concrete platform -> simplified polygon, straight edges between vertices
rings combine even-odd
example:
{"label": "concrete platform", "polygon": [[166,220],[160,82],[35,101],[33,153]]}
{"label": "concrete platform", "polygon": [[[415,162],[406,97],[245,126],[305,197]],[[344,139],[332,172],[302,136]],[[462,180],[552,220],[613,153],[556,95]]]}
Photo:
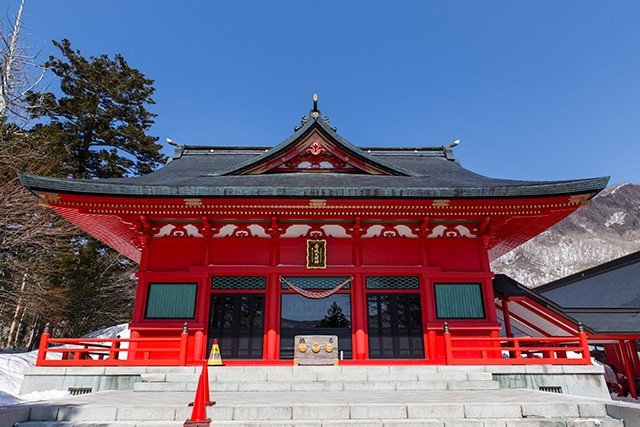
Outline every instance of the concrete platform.
{"label": "concrete platform", "polygon": [[[419,365],[391,366],[365,365],[360,366],[333,366],[311,367],[275,366],[232,366],[210,367],[210,377],[211,387],[219,391],[326,391],[359,390],[363,391],[390,390],[490,390],[501,388],[525,388],[536,390],[546,386],[560,389],[562,393],[607,399],[609,395],[604,379],[602,366],[559,365],[553,366],[534,365],[520,366],[455,366]],[[65,391],[72,387],[88,387],[95,391],[113,390],[162,391],[195,391],[200,367],[36,367],[26,369],[20,394],[54,389]]]}

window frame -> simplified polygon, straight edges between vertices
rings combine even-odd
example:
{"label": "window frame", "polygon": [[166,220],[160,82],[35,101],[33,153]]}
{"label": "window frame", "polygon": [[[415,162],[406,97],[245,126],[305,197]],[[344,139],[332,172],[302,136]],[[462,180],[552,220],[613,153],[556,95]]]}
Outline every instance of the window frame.
{"label": "window frame", "polygon": [[[198,302],[198,282],[149,282],[147,285],[147,291],[145,307],[144,318],[146,320],[166,320],[185,319],[192,320],[196,318]],[[149,303],[152,292],[151,291],[153,285],[182,285],[192,285],[194,292],[194,298],[192,310],[192,315],[189,317],[180,316],[182,317],[149,317],[148,310],[149,312]]]}
{"label": "window frame", "polygon": [[[435,318],[438,320],[466,320],[470,321],[485,320],[487,319],[487,310],[486,310],[484,293],[483,284],[482,282],[453,282],[443,281],[441,282],[433,282],[434,310]],[[438,311],[438,285],[443,285],[447,286],[452,285],[477,285],[479,290],[480,298],[480,304],[482,311],[482,317],[457,317],[441,316]]]}

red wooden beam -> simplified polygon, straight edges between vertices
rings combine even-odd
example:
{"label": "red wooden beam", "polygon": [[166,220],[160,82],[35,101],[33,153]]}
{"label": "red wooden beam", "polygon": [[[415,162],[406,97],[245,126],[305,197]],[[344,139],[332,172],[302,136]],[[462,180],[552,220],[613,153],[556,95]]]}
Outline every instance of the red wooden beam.
{"label": "red wooden beam", "polygon": [[622,357],[625,370],[625,374],[627,377],[627,381],[630,394],[633,399],[638,399],[638,396],[635,384],[635,379],[627,346],[624,340],[619,341],[620,350]]}

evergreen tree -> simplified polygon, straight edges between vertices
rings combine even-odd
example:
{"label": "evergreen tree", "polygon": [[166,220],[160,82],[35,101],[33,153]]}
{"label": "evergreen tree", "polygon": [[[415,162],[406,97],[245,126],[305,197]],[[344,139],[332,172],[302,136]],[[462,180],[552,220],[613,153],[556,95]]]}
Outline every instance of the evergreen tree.
{"label": "evergreen tree", "polygon": [[334,301],[330,306],[327,311],[325,317],[318,322],[317,327],[333,327],[337,328],[342,327],[346,327],[350,326],[350,322],[348,318],[344,315],[342,308]]}
{"label": "evergreen tree", "polygon": [[21,346],[37,344],[37,336],[45,322],[52,322],[58,336],[78,336],[95,329],[130,320],[135,284],[133,273],[137,267],[133,262],[85,234],[49,209],[37,206],[37,200],[17,182],[17,173],[80,178],[112,178],[151,172],[163,159],[156,137],[147,135],[155,115],[146,108],[153,104],[153,81],[129,66],[121,55],[84,58],[67,40],[53,43],[60,49],[60,58],[50,57],[45,65],[59,78],[60,90],[55,93],[31,93],[28,98],[33,126],[17,126],[0,117],[0,192],[3,196],[3,216],[0,223],[0,345]]}
{"label": "evergreen tree", "polygon": [[112,59],[105,55],[85,59],[78,50],[73,50],[69,41],[52,42],[60,51],[62,58],[50,57],[45,64],[60,80],[61,97],[56,97],[52,92],[31,97],[34,102],[32,109],[34,116],[48,118],[47,123],[35,126],[33,131],[54,144],[66,155],[65,170],[61,171],[62,175],[77,178],[109,178],[148,173],[157,167],[164,157],[160,152],[161,146],[156,144],[157,138],[146,134],[153,123],[156,115],[147,110],[147,106],[155,103],[152,97],[154,90],[153,81],[137,70],[130,67],[120,53]]}

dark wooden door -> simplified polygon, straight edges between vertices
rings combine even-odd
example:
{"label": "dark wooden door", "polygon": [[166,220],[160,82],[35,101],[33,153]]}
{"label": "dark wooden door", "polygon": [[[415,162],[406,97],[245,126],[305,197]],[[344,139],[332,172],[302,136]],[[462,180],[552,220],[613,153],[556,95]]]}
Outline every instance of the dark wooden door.
{"label": "dark wooden door", "polygon": [[223,360],[226,358],[231,359],[262,359],[264,330],[264,294],[242,293],[214,293],[211,297],[211,304],[208,337],[208,350],[210,350],[214,339],[218,339]]}
{"label": "dark wooden door", "polygon": [[368,322],[369,356],[372,359],[421,359],[425,357],[424,352],[423,334],[421,316],[420,296],[416,293],[371,293],[367,295],[368,309]]}

